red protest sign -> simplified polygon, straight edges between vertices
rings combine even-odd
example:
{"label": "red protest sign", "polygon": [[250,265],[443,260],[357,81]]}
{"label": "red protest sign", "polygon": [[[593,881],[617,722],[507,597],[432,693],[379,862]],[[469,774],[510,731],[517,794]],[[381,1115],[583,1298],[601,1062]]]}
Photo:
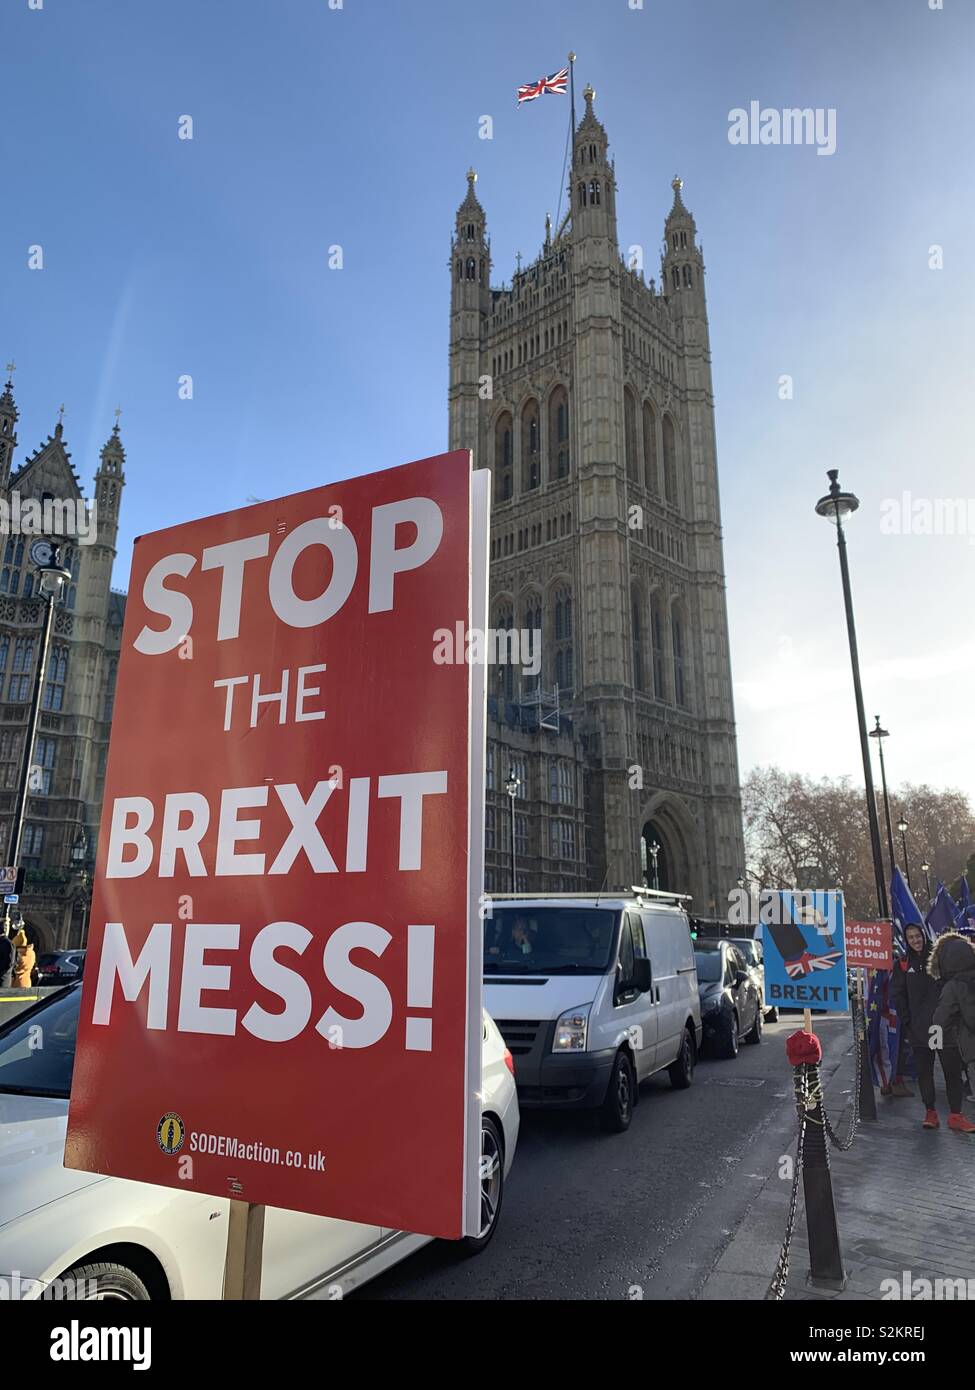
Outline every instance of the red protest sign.
{"label": "red protest sign", "polygon": [[848,966],[890,971],[893,967],[892,929],[890,921],[846,921],[846,949]]}
{"label": "red protest sign", "polygon": [[136,545],[120,660],[65,1157],[66,1166],[447,1238],[477,1229],[480,1059],[480,949],[476,905],[481,885],[482,668],[433,660],[435,631],[472,622],[471,591],[485,604],[486,522],[473,533],[470,456],[461,451],[143,536]]}

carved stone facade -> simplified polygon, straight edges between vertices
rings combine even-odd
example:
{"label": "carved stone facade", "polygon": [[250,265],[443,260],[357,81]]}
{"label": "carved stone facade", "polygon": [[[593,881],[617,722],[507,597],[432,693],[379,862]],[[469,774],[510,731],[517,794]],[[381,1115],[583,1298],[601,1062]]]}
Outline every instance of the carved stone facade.
{"label": "carved stone facade", "polygon": [[0,853],[8,864],[9,845],[46,603],[35,591],[35,570],[28,553],[37,531],[15,529],[31,498],[42,507],[46,501],[55,524],[43,533],[61,545],[61,561],[72,575],[55,613],[35,747],[20,861],[29,872],[19,909],[39,952],[84,945],[125,599],[110,587],[126,461],[117,423],[101,454],[95,478],[93,526],[79,528],[77,504],[84,498],[81,483],[71,464],[60,419],[52,435],[18,468],[15,463],[18,413],[10,379],[0,397],[0,491],[12,529],[0,537]]}
{"label": "carved stone facade", "polygon": [[510,802],[503,783],[513,769],[520,783],[515,808],[517,887],[529,890],[620,888],[654,880],[654,846],[659,886],[692,893],[697,911],[713,916],[743,870],[744,858],[726,607],[703,257],[678,179],[666,224],[660,286],[645,280],[636,247],[623,259],[617,244],[615,170],[587,87],[585,115],[575,131],[568,214],[532,264],[518,270],[510,284],[492,289],[490,244],[472,170],[457,217],[451,257],[450,448],[471,448],[475,466],[492,469],[491,626],[541,631],[542,668],[536,677],[509,665],[492,671],[488,747],[488,888],[510,888]]}

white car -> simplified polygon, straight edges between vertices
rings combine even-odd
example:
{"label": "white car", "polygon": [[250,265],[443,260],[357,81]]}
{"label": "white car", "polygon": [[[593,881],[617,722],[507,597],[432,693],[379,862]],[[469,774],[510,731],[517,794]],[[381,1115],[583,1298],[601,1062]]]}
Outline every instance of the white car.
{"label": "white car", "polygon": [[[62,1297],[134,1300],[157,1299],[218,1299],[222,1294],[229,1204],[226,1199],[66,1169],[62,1161],[81,989],[71,985],[0,1026],[0,1287],[8,1298]],[[430,1237],[270,1208],[266,1210],[261,1298],[340,1298],[429,1243]],[[519,1114],[510,1054],[493,1022],[485,1012],[482,1051],[482,1099],[481,1234],[457,1243],[463,1253],[477,1253],[490,1241],[499,1220],[505,1182],[518,1140]]]}

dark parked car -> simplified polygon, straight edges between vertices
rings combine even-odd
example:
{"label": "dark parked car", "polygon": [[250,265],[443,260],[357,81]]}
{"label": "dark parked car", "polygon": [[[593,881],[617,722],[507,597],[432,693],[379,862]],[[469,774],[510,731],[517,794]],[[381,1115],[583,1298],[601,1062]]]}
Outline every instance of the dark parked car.
{"label": "dark parked car", "polygon": [[35,980],[37,985],[62,985],[82,979],[85,955],[85,950],[63,950],[44,954],[38,958],[35,968]]}
{"label": "dark parked car", "polygon": [[[763,949],[761,941],[750,938],[728,938],[744,957],[746,966],[753,974],[759,991],[760,998],[764,1001],[764,964]],[[765,1021],[778,1021],[778,1010],[776,1006],[767,1007],[763,1006]]]}
{"label": "dark parked car", "polygon": [[737,946],[728,940],[709,942],[698,940],[695,944],[695,960],[698,976],[704,1043],[719,1056],[729,1058],[737,1056],[740,1039],[756,1044],[762,1042],[763,1012],[760,994],[754,978]]}

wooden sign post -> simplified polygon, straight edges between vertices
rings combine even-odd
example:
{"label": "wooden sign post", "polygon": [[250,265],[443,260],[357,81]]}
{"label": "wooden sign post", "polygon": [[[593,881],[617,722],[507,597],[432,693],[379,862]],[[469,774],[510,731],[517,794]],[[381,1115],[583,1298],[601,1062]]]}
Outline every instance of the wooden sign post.
{"label": "wooden sign post", "polygon": [[229,1221],[223,1292],[223,1299],[238,1301],[259,1300],[261,1296],[263,1242],[266,1206],[232,1199],[229,1204]]}

